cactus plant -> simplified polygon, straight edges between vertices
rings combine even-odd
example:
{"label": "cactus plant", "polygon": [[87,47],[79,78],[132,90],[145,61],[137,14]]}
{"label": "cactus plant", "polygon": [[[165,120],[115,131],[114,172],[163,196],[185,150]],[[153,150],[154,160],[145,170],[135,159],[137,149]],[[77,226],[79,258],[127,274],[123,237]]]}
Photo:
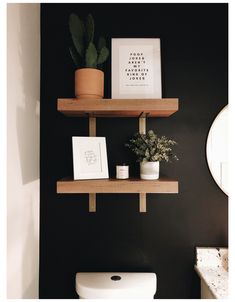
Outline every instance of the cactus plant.
{"label": "cactus plant", "polygon": [[86,67],[91,68],[102,69],[102,65],[107,59],[109,55],[109,51],[107,47],[106,48],[106,43],[105,38],[101,36],[98,40],[97,47],[95,46],[94,37],[95,28],[94,23],[94,19],[90,13],[87,17],[86,22],[83,22],[76,14],[72,13],[69,18],[69,28],[71,35],[71,37],[74,45],[69,47],[70,53],[76,67],[77,68]]}

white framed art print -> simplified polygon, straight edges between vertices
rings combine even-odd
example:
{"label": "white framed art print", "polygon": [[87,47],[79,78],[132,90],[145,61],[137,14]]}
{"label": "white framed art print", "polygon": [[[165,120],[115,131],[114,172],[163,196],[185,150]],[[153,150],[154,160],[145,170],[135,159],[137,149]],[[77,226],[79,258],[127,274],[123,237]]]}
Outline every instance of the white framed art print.
{"label": "white framed art print", "polygon": [[105,137],[72,137],[73,160],[73,164],[74,180],[89,179],[100,179],[109,178],[107,156],[106,141]]}
{"label": "white framed art print", "polygon": [[124,99],[127,98],[162,98],[161,75],[161,65],[160,42],[160,38],[112,38],[112,98]]}

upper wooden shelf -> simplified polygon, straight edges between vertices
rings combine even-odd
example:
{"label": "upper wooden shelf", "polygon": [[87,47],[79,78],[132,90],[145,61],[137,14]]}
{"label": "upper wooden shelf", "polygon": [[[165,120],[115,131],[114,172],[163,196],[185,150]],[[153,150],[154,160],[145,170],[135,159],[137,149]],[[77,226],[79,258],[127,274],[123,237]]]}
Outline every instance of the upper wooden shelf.
{"label": "upper wooden shelf", "polygon": [[57,181],[57,193],[178,193],[178,181],[166,178],[161,178],[157,180],[152,180],[130,179],[125,180],[113,179],[108,179],[86,180],[74,180],[71,178],[68,178]]}
{"label": "upper wooden shelf", "polygon": [[57,110],[68,116],[87,117],[87,116],[100,117],[167,117],[178,111],[178,98],[166,98],[164,99],[58,99],[57,104]]}

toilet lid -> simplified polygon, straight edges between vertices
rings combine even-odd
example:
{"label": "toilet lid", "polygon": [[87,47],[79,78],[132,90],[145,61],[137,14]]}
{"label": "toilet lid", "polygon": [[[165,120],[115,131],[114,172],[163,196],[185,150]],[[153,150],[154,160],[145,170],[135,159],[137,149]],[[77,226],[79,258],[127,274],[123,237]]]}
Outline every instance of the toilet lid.
{"label": "toilet lid", "polygon": [[120,272],[102,273],[92,273],[76,273],[76,291],[80,297],[93,299],[111,297],[136,297],[141,297],[154,296],[157,287],[157,283],[156,274],[152,273],[124,273]]}

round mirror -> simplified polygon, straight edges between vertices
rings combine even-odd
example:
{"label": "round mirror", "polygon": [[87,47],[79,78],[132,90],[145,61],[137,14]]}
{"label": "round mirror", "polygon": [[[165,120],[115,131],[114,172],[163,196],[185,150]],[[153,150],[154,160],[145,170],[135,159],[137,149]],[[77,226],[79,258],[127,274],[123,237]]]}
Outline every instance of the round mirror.
{"label": "round mirror", "polygon": [[228,195],[228,164],[227,160],[228,154],[227,156],[228,150],[228,106],[225,106],[219,113],[213,122],[208,135],[206,148],[207,160],[210,171],[214,179],[218,186],[222,189],[224,193]]}

